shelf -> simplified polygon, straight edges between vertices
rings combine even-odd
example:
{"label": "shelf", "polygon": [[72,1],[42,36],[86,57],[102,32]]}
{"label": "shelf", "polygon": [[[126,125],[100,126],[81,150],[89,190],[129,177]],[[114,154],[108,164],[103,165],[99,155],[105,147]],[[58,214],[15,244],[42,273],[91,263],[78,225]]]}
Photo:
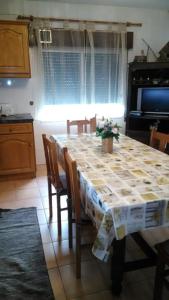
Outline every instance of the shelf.
{"label": "shelf", "polygon": [[137,88],[137,86],[150,87],[169,87],[169,84],[160,84],[146,83],[142,82],[144,83],[132,83],[132,86],[136,86]]}
{"label": "shelf", "polygon": [[139,115],[129,114],[128,117],[131,118],[143,119],[156,120],[168,120],[169,122],[169,115],[161,115],[149,114],[141,115],[143,114]]}
{"label": "shelf", "polygon": [[[134,62],[129,64],[128,85],[127,111],[126,120],[126,134],[131,137],[144,143],[149,143],[149,135],[151,126],[158,125],[158,130],[165,133],[169,133],[169,115],[155,114],[151,113],[147,114],[137,112],[138,105],[137,100],[138,102],[138,93],[140,88],[159,88],[164,87],[169,88],[169,62],[153,62],[149,63],[145,62]],[[151,109],[148,110],[151,111]]]}

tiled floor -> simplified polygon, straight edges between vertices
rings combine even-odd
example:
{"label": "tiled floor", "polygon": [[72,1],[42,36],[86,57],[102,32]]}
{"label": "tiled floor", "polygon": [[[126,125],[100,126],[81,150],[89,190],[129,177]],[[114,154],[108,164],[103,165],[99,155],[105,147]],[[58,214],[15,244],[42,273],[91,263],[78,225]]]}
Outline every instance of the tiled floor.
{"label": "tiled floor", "polygon": [[[122,295],[118,297],[113,296],[110,289],[110,268],[108,262],[107,264],[99,261],[93,257],[90,250],[90,246],[83,247],[82,254],[82,278],[77,280],[75,276],[74,252],[69,250],[68,244],[67,221],[67,213],[62,211],[62,242],[58,241],[57,234],[56,204],[53,200],[54,212],[53,222],[49,223],[49,214],[47,192],[46,170],[45,166],[38,166],[37,177],[31,180],[20,180],[4,182],[0,182],[0,208],[9,208],[14,209],[24,207],[36,206],[37,208],[40,227],[45,256],[50,279],[55,297],[56,300],[63,300],[67,299],[76,300],[100,300],[104,299],[109,300],[117,299],[122,300],[151,300],[153,295],[154,273],[154,268],[132,272],[125,274]],[[143,254],[141,252],[137,247],[135,243],[130,239],[127,240],[127,254],[128,258],[139,257]],[[160,229],[155,237],[157,243],[159,237],[163,239],[169,238],[169,231],[165,229],[163,233]],[[164,290],[163,300],[169,299],[169,295],[168,291]],[[153,243],[152,239],[153,235],[152,232],[149,236],[146,232],[148,240],[150,237],[150,243]]]}

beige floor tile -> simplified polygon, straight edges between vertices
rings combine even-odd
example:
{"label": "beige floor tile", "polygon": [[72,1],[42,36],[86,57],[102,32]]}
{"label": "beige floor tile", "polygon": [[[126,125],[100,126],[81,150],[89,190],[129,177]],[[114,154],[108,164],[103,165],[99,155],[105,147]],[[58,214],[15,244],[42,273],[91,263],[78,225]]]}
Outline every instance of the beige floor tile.
{"label": "beige floor tile", "polygon": [[[53,219],[49,222],[48,198],[46,193],[47,189],[46,168],[45,164],[37,167],[37,175],[36,179],[28,180],[5,181],[0,183],[0,207],[14,209],[24,207],[38,207],[37,211],[47,267],[49,270],[49,275],[54,294],[56,300],[100,300],[104,299],[109,300],[151,300],[153,295],[154,279],[155,268],[154,267],[127,273],[124,276],[124,287],[120,297],[114,296],[110,290],[111,286],[110,275],[110,265],[99,261],[92,256],[90,248],[82,246],[82,278],[77,280],[75,274],[74,254],[72,249],[71,252],[68,245],[68,235],[67,212],[62,212],[62,241],[58,242],[57,225],[57,208],[56,201],[53,199]],[[169,229],[161,229],[153,231],[146,231],[145,236],[150,245],[169,238]],[[142,253],[134,242],[129,240],[127,243],[127,259],[140,258]],[[91,231],[86,229],[83,233],[84,241],[88,240],[88,236]],[[164,289],[163,300],[169,299],[169,295],[168,291]],[[61,204],[65,205],[66,196]],[[75,226],[73,236],[75,237]]]}
{"label": "beige floor tile", "polygon": [[42,185],[44,186],[39,186],[39,190],[42,197],[48,197],[48,186],[46,186]]}
{"label": "beige floor tile", "polygon": [[46,171],[46,164],[38,164],[36,167],[36,168],[38,172],[42,171]]}
{"label": "beige floor tile", "polygon": [[29,189],[22,189],[24,190],[20,189],[16,190],[16,199],[19,200],[27,199],[32,198],[41,198],[41,195],[38,188],[33,188]]}
{"label": "beige floor tile", "polygon": [[[58,234],[57,223],[49,223],[49,229],[51,236],[53,242],[57,242],[59,240],[58,238]],[[68,223],[66,222],[62,222],[62,235],[61,240],[68,240]],[[73,223],[73,237],[75,237],[75,228]]]}
{"label": "beige floor tile", "polygon": [[7,208],[14,209],[26,207],[38,207],[36,208],[40,209],[44,208],[42,206],[41,199],[25,199],[23,200],[18,200],[12,201],[0,202],[0,207],[5,209]]}
{"label": "beige floor tile", "polygon": [[59,272],[60,271],[56,268],[52,269],[51,269],[47,272],[49,272],[49,276],[50,280],[54,295],[55,299],[56,300],[67,300],[63,285]]}
{"label": "beige floor tile", "polygon": [[[69,244],[68,240],[64,240],[62,241],[53,243],[58,266],[61,266],[70,264],[75,263],[75,240],[73,240],[73,249],[69,249]],[[91,250],[89,246],[83,246],[81,250],[82,252],[82,261],[90,260],[93,259],[93,254],[92,256]]]}
{"label": "beige floor tile", "polygon": [[[41,197],[42,199],[42,201],[44,209],[48,209],[49,207],[49,202],[48,197]],[[54,207],[54,201],[52,201],[53,205]]]}
{"label": "beige floor tile", "polygon": [[16,200],[16,194],[14,190],[8,190],[10,191],[0,192],[0,203],[3,202],[7,202],[11,201],[12,202]]}
{"label": "beige floor tile", "polygon": [[164,241],[168,239],[169,239],[169,228],[156,228],[154,229],[146,230],[141,232],[142,235],[151,247],[152,247],[156,244]]}
{"label": "beige floor tile", "polygon": [[45,243],[47,244],[43,244],[43,246],[45,257],[46,262],[48,270],[49,269],[50,269],[58,266],[57,265],[57,264],[55,255],[53,245],[52,243]]}
{"label": "beige floor tile", "polygon": [[102,291],[106,289],[106,288],[102,274],[101,274],[97,265],[94,261],[85,261],[87,262],[82,262],[81,267],[82,265],[81,279],[76,279],[75,270],[75,264],[68,265],[60,267],[59,267],[63,283],[68,299],[79,297],[84,295]]}
{"label": "beige floor tile", "polygon": [[46,176],[47,172],[46,173],[46,169],[38,169],[36,172],[36,176],[39,177],[41,177]]}
{"label": "beige floor tile", "polygon": [[[48,223],[57,222],[57,209],[56,205],[53,205],[53,215],[51,220],[49,217],[49,209],[47,208],[45,209],[45,213],[47,220]],[[61,213],[61,217],[62,221],[67,221],[68,219],[68,215],[67,211],[62,211]]]}
{"label": "beige floor tile", "polygon": [[[153,282],[148,280],[144,280],[146,281],[139,282],[134,284],[133,283],[131,284],[125,285],[119,298],[119,300],[149,300],[153,299]],[[167,300],[166,298],[165,300]]]}
{"label": "beige floor tile", "polygon": [[47,221],[44,210],[43,209],[39,209],[38,208],[37,213],[39,224],[47,224]]}
{"label": "beige floor tile", "polygon": [[22,180],[17,180],[15,181],[15,185],[16,189],[27,189],[36,188],[38,187],[36,179],[24,179]]}
{"label": "beige floor tile", "polygon": [[40,225],[40,230],[42,239],[42,243],[45,243],[43,244],[48,243],[52,243],[52,242],[49,231],[48,226],[47,224],[42,224],[44,225]]}
{"label": "beige floor tile", "polygon": [[111,287],[111,265],[110,261],[107,262],[103,262],[97,259],[96,258],[97,265],[98,263],[98,268],[99,268],[101,272],[103,277],[104,277],[105,283],[107,288],[110,289]]}
{"label": "beige floor tile", "polygon": [[102,291],[98,293],[94,293],[89,295],[85,295],[81,297],[75,298],[70,299],[72,300],[104,300],[102,299],[110,300],[119,299],[119,297],[116,297],[112,295],[111,291],[107,290],[103,291]]}
{"label": "beige floor tile", "polygon": [[0,182],[0,192],[2,193],[3,192],[15,190],[15,182],[13,181],[2,181],[4,182]]}
{"label": "beige floor tile", "polygon": [[47,188],[48,185],[47,180],[47,176],[45,175],[46,176],[37,177],[36,180],[38,186],[43,186],[41,187],[46,186]]}

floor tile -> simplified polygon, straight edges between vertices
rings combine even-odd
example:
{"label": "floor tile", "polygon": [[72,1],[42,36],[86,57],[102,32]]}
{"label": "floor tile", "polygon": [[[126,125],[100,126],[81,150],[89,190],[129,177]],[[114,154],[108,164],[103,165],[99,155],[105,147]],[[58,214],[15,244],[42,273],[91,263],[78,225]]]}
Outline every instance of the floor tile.
{"label": "floor tile", "polygon": [[41,198],[41,195],[38,188],[30,188],[28,189],[22,189],[24,190],[20,189],[16,190],[16,199],[19,200],[33,198]]}
{"label": "floor tile", "polygon": [[34,199],[28,199],[18,200],[12,201],[0,202],[0,207],[5,209],[7,208],[14,209],[26,207],[38,207],[36,208],[41,209],[43,208],[42,204],[41,199],[36,199],[36,198]]}
{"label": "floor tile", "polygon": [[54,293],[55,300],[67,300],[63,284],[60,276],[59,271],[57,268],[53,268],[55,269],[51,269],[47,272],[49,272],[49,276],[51,284],[53,291],[53,295]]}
{"label": "floor tile", "polygon": [[36,179],[23,179],[21,180],[17,180],[15,181],[15,185],[16,189],[27,189],[36,188],[38,187]]}
{"label": "floor tile", "polygon": [[76,279],[75,270],[75,264],[68,265],[60,267],[59,267],[64,287],[68,298],[74,298],[82,296],[86,294],[90,294],[96,292],[102,291],[106,289],[105,283],[103,278],[98,268],[97,264],[93,261],[87,261],[81,263],[82,270],[81,275],[81,279]]}
{"label": "floor tile", "polygon": [[[62,241],[53,243],[58,266],[61,266],[69,264],[75,263],[75,240],[73,240],[73,249],[70,249],[69,246],[69,242],[68,240],[64,240]],[[81,248],[82,260],[83,261],[94,259],[91,251],[91,247],[88,246],[84,246]]]}
{"label": "floor tile", "polygon": [[[49,229],[51,236],[53,242],[55,242],[59,240],[58,235],[58,230],[57,223],[49,223]],[[66,222],[62,222],[62,233],[61,240],[68,240],[68,222],[64,221]],[[75,237],[75,227],[73,223],[73,237]]]}
{"label": "floor tile", "polygon": [[49,269],[56,267],[57,265],[56,259],[54,251],[53,244],[51,243],[47,243],[43,244],[43,246],[45,257],[46,262],[48,270]]}
{"label": "floor tile", "polygon": [[[53,218],[49,221],[49,211],[47,189],[46,166],[42,165],[37,167],[37,178],[26,180],[4,181],[0,183],[0,208],[9,208],[14,209],[24,207],[37,207],[37,211],[47,267],[49,271],[49,275],[54,294],[56,300],[100,300],[104,299],[109,300],[151,300],[153,296],[154,281],[155,271],[155,267],[129,272],[124,275],[123,290],[119,297],[114,296],[111,291],[110,268],[110,264],[98,261],[91,253],[91,246],[82,245],[82,279],[76,279],[75,272],[75,258],[74,254],[75,244],[72,251],[69,249],[68,240],[68,232],[67,211],[62,212],[62,236],[61,241],[58,241],[57,226],[57,207],[55,198],[53,201]],[[143,235],[149,244],[153,245],[158,242],[169,238],[169,229],[165,228],[159,229],[143,231]],[[127,251],[126,257],[128,260],[137,259],[144,257],[143,253],[131,237],[127,237]],[[86,229],[82,231],[82,240],[84,243],[93,241],[94,233],[91,239],[91,229]],[[164,288],[163,300],[169,299],[169,292]],[[62,205],[66,205],[66,197],[62,197]],[[75,227],[73,224],[73,237],[75,237]]]}
{"label": "floor tile", "polygon": [[[56,205],[53,205],[53,214],[51,219],[50,220],[49,213],[49,209],[47,208],[45,209],[45,213],[47,220],[48,224],[50,221],[50,223],[55,222],[56,224],[57,220],[57,209]],[[61,220],[63,221],[67,221],[68,219],[68,214],[67,209],[66,211],[62,211],[61,214]]]}
{"label": "floor tile", "polygon": [[73,298],[71,299],[73,300],[104,300],[102,299],[110,300],[119,299],[119,297],[116,297],[112,295],[111,291],[107,290],[103,291],[96,293],[91,294],[82,296],[83,297]]}
{"label": "floor tile", "polygon": [[145,281],[139,282],[138,283],[125,285],[119,298],[119,300],[136,300],[134,299],[141,300],[149,300],[153,299],[153,285],[152,281],[146,280]]}
{"label": "floor tile", "polygon": [[12,181],[4,181],[0,182],[0,192],[2,193],[3,192],[15,190],[15,183]]}
{"label": "floor tile", "polygon": [[16,200],[16,195],[15,190],[9,190],[5,191],[0,191],[0,203],[3,202],[9,202],[7,201],[11,202],[10,201],[12,202]]}
{"label": "floor tile", "polygon": [[38,209],[37,212],[37,213],[39,224],[43,225],[41,224],[47,224],[47,221],[44,210],[42,209]]}
{"label": "floor tile", "polygon": [[36,176],[36,181],[38,186],[42,186],[43,188],[43,186],[47,187],[48,186],[46,174],[45,176],[37,177]]}
{"label": "floor tile", "polygon": [[43,197],[48,197],[48,186],[39,186],[40,195]]}
{"label": "floor tile", "polygon": [[40,225],[40,230],[42,239],[42,243],[52,243],[52,242],[49,231],[47,224],[42,224],[44,225]]}

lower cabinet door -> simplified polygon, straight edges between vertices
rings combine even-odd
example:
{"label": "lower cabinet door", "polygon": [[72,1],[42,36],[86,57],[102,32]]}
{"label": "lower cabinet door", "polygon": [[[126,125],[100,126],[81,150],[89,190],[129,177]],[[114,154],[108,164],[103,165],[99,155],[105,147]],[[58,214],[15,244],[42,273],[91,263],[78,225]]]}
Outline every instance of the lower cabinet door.
{"label": "lower cabinet door", "polygon": [[35,152],[33,134],[12,134],[10,135],[1,135],[0,138],[0,175],[16,174],[23,173],[35,172]]}

